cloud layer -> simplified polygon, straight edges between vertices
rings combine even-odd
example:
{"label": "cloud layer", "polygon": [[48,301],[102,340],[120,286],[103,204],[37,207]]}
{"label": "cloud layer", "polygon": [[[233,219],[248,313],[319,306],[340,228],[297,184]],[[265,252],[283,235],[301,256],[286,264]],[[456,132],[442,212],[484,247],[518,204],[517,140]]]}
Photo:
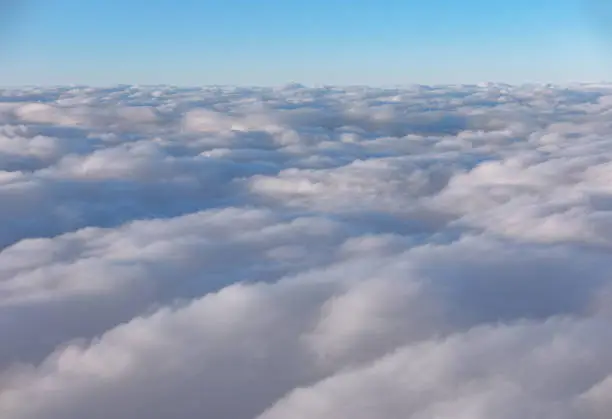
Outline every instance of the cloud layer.
{"label": "cloud layer", "polygon": [[612,258],[612,85],[514,86],[488,84],[475,86],[420,86],[392,89],[286,86],[281,88],[69,87],[4,90],[0,92],[0,411],[1,419],[194,419],[203,417],[237,419],[432,419],[446,417],[473,419],[607,419],[612,408]]}

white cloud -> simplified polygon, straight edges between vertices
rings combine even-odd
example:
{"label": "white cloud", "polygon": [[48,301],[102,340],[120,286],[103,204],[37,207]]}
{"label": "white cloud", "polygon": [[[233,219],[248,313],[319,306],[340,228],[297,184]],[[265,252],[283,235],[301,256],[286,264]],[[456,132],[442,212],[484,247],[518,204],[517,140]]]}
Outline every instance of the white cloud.
{"label": "white cloud", "polygon": [[293,85],[278,89],[150,87],[15,89],[0,93],[0,418],[5,419],[151,419],[212,417],[242,419],[358,418],[486,418],[601,419],[609,417],[612,374],[610,319],[612,223],[612,125],[609,121],[610,86],[418,86],[404,89],[316,88]]}

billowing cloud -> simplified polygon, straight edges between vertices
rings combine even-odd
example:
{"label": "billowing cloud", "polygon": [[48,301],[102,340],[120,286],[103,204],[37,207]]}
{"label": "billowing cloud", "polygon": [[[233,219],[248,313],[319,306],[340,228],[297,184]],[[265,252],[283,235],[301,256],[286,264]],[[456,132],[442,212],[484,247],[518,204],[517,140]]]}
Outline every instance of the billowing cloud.
{"label": "billowing cloud", "polygon": [[393,89],[287,86],[279,88],[73,87],[13,89],[0,92],[0,417],[4,419],[190,419],[206,417],[240,419],[356,418],[607,419],[612,405],[611,309],[612,295],[612,160],[611,85],[519,86],[488,84],[476,86],[417,86]]}

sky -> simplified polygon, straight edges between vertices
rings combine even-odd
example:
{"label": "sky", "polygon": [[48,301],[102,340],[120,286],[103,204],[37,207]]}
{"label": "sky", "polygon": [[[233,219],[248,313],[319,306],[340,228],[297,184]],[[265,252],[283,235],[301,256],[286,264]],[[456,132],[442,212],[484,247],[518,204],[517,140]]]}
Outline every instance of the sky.
{"label": "sky", "polygon": [[429,0],[257,0],[4,0],[5,7],[0,54],[0,85],[42,84],[160,84],[193,85],[225,84],[274,85],[295,82],[310,84],[363,84],[378,85],[423,83],[536,82],[599,81],[611,79],[612,67],[612,36],[606,32],[606,14],[598,0]]}

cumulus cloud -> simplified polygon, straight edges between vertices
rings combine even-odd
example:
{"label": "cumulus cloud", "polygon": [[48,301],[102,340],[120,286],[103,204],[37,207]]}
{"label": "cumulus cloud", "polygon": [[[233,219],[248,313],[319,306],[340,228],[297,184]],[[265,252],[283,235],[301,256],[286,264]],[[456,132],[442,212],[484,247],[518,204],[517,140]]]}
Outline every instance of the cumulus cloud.
{"label": "cumulus cloud", "polygon": [[416,86],[392,89],[320,87],[295,85],[277,88],[75,87],[5,89],[0,94],[0,417],[8,419],[189,419],[205,417],[240,419],[358,418],[608,419],[612,386],[611,332],[612,162],[611,85],[531,86]]}

